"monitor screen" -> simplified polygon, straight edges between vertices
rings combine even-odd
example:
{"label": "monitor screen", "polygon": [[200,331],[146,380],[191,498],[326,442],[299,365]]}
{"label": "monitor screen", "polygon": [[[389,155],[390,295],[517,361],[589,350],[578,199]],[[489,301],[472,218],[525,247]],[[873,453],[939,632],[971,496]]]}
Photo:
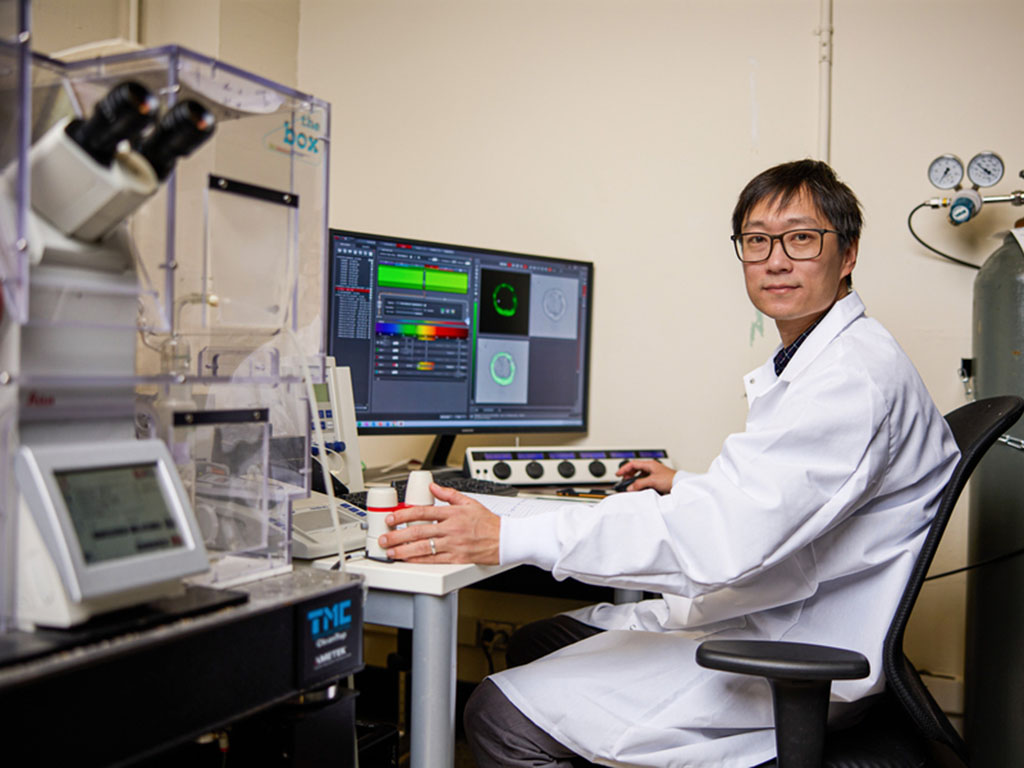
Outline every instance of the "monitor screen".
{"label": "monitor screen", "polygon": [[208,570],[209,565],[201,534],[184,487],[166,445],[158,439],[111,439],[21,446],[14,462],[18,488],[51,561],[56,567],[68,599],[76,604],[96,598],[109,598],[107,605],[127,605],[135,593]]}
{"label": "monitor screen", "polygon": [[169,507],[158,477],[156,462],[142,464],[54,472],[69,513],[86,564],[137,555],[158,550],[183,547],[185,543],[184,535]]}
{"label": "monitor screen", "polygon": [[330,229],[330,255],[328,349],[338,365],[350,367],[358,431],[365,434],[396,432],[452,434],[462,432],[582,431],[586,429],[593,270],[592,263]]}

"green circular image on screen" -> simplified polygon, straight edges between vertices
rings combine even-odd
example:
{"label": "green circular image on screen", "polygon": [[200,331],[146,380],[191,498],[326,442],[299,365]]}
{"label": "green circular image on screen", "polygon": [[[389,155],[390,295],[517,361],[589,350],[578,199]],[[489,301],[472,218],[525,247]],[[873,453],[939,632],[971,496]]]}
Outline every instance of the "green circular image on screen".
{"label": "green circular image on screen", "polygon": [[512,356],[506,352],[499,352],[492,357],[490,364],[490,372],[493,380],[501,386],[507,386],[511,384],[515,377],[516,366]]}
{"label": "green circular image on screen", "polygon": [[515,315],[518,304],[518,299],[516,291],[514,287],[508,283],[503,282],[497,285],[492,294],[493,305],[496,312],[503,317],[511,317]]}

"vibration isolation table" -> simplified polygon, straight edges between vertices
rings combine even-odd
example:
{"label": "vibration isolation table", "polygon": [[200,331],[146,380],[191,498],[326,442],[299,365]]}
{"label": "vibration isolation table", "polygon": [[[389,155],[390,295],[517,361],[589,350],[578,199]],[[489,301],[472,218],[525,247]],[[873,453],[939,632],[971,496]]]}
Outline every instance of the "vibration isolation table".
{"label": "vibration isolation table", "polygon": [[[310,692],[318,692],[362,668],[362,620],[363,586],[360,577],[299,567],[295,571],[232,588],[244,602],[55,651],[0,666],[0,706],[6,738],[5,753],[13,766],[56,765],[96,766],[128,765],[155,757],[200,736]],[[0,633],[0,649],[9,661],[11,648],[31,633]],[[328,645],[326,630],[342,643],[334,645],[330,662],[320,651]],[[338,755],[336,765],[355,763],[353,734],[351,759]],[[38,633],[42,643],[55,632]],[[354,701],[350,706],[354,727]]]}

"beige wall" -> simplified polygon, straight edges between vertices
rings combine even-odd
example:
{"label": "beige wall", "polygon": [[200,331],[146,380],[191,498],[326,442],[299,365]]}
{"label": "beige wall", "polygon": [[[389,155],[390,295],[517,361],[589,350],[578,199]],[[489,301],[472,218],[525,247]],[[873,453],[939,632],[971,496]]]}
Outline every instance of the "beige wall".
{"label": "beige wall", "polygon": [[[816,151],[816,3],[735,1],[727,14],[715,2],[620,2],[616,0],[563,0],[557,3],[486,0],[407,3],[394,0],[343,2],[308,0],[301,5],[299,81],[334,105],[331,222],[334,226],[595,261],[595,317],[589,443],[665,445],[683,466],[702,468],[714,457],[726,431],[742,428],[745,407],[739,377],[772,348],[770,337],[750,341],[752,318],[728,238],[728,220],[735,194],[751,173],[777,161]],[[370,438],[362,450],[372,464],[394,456],[396,441]],[[425,439],[400,449],[421,456]],[[683,355],[705,360],[697,365],[684,364]]]}
{"label": "beige wall", "polygon": [[[654,444],[666,446],[681,465],[699,471],[714,457],[727,431],[741,429],[745,406],[739,376],[765,358],[778,339],[770,326],[759,336],[729,245],[729,213],[741,184],[769,164],[817,153],[819,2],[561,0],[449,0],[415,4],[392,0],[302,0],[299,84],[333,104],[332,226],[593,260],[596,268],[591,444]],[[855,281],[870,310],[902,341],[944,412],[965,401],[957,371],[960,357],[969,356],[972,271],[933,258],[910,238],[905,221],[913,205],[936,194],[924,175],[928,163],[937,154],[954,151],[965,159],[985,148],[1002,152],[1010,177],[997,190],[1013,189],[1024,160],[1015,130],[1024,112],[1003,83],[1015,64],[1015,32],[1024,22],[1024,5],[1006,1],[835,0],[831,161],[864,203],[867,222]],[[926,586],[907,641],[920,666],[955,675],[962,673],[964,590],[962,576]],[[979,264],[994,245],[990,233],[1013,222],[1019,211],[991,206],[974,222],[955,231],[938,212],[923,211],[915,219],[922,234]],[[366,438],[362,450],[372,464],[423,453],[426,441]],[[965,516],[957,517],[935,565],[940,570],[962,564],[965,556]]]}
{"label": "beige wall", "polygon": [[[873,314],[889,327],[917,365],[939,407],[946,412],[966,400],[956,372],[961,358],[971,355],[971,312],[974,271],[933,257],[911,239],[905,221],[912,206],[938,193],[925,179],[927,162],[943,152],[953,152],[966,161],[977,152],[990,149],[999,152],[1007,164],[1007,177],[994,191],[1004,193],[1024,186],[1017,172],[1024,167],[1024,153],[1018,128],[1024,115],[1024,106],[1013,97],[1008,76],[1019,44],[1018,32],[1024,23],[1024,4],[1010,0],[986,0],[965,5],[952,1],[839,0],[835,5],[836,46],[832,160],[861,197],[868,217],[855,279]],[[907,650],[919,667],[961,675],[964,646],[965,575],[925,584],[908,633]],[[994,205],[984,209],[977,220],[955,230],[937,211],[919,211],[914,220],[920,235],[941,249],[979,264],[999,245],[992,233],[1010,227],[1022,214],[1020,208]],[[962,566],[966,558],[966,503],[962,503],[945,537],[932,573]],[[950,51],[936,49],[939,40],[948,41]]]}
{"label": "beige wall", "polygon": [[32,42],[33,49],[40,52],[50,54],[87,43],[117,38],[129,39],[131,35],[129,28],[129,8],[127,0],[33,0],[30,7]]}
{"label": "beige wall", "polygon": [[298,18],[299,0],[140,0],[140,41],[147,46],[179,44],[291,87],[296,87]]}
{"label": "beige wall", "polygon": [[49,54],[101,40],[135,41],[146,47],[177,44],[248,70],[285,85],[296,87],[299,0],[31,0],[33,49]]}
{"label": "beige wall", "polygon": [[[429,3],[404,0],[144,0],[141,13],[144,43],[179,42],[327,99],[333,104],[331,226],[591,260],[597,265],[590,444],[655,444],[667,447],[680,465],[699,471],[714,457],[727,431],[742,429],[745,405],[739,376],[765,358],[778,340],[769,324],[760,335],[729,245],[729,216],[737,191],[750,176],[775,162],[817,154],[819,0],[433,0]],[[971,271],[940,261],[912,242],[905,220],[913,205],[935,194],[924,175],[929,160],[945,151],[967,158],[983,148],[1001,152],[1010,177],[995,190],[1016,189],[1024,158],[1017,133],[1024,109],[1010,91],[1024,9],[1017,0],[835,0],[832,163],[865,204],[867,222],[854,281],[870,309],[902,341],[943,411],[964,402],[956,367],[970,352]],[[963,583],[949,580],[927,585],[910,631],[912,655],[921,666],[958,676],[962,668]],[[955,230],[930,210],[916,216],[920,231],[937,244],[978,263],[995,247],[990,233],[1011,223],[1020,211],[992,206],[975,222]],[[424,454],[427,439],[366,438],[360,445],[370,464]],[[37,40],[50,40],[60,15],[39,10],[79,5],[69,0],[36,0]],[[961,564],[965,556],[963,515],[948,534],[937,568]]]}

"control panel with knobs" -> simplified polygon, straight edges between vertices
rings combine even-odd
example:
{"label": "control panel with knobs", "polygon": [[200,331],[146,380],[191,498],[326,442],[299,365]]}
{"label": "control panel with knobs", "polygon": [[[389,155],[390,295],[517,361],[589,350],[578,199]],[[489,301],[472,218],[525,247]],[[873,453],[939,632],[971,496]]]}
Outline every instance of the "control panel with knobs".
{"label": "control panel with knobs", "polygon": [[614,472],[623,464],[632,459],[655,459],[670,467],[674,467],[665,449],[649,448],[579,448],[560,446],[538,447],[471,447],[466,449],[464,470],[468,477],[497,481],[515,485],[565,485],[615,483],[618,479]]}

